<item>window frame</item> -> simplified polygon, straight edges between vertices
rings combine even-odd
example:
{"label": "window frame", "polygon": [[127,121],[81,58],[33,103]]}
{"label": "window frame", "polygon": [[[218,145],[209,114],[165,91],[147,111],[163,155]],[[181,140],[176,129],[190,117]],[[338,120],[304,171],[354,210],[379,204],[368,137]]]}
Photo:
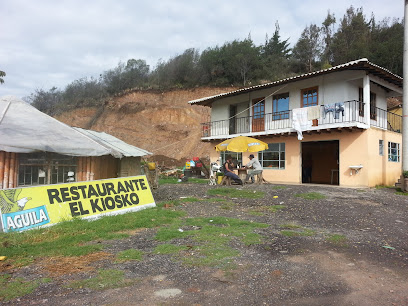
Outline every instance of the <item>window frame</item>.
{"label": "window frame", "polygon": [[[313,87],[301,89],[301,107],[308,107],[312,106],[319,105],[319,93],[318,86],[315,86]],[[306,92],[308,92],[307,94],[306,101],[307,102],[305,105],[305,98],[304,96]],[[310,96],[309,93],[314,91],[316,91],[316,93],[315,95],[312,93]],[[314,100],[314,95],[315,97],[316,95],[316,101],[312,101]],[[311,99],[311,101],[309,104],[309,99]]]}
{"label": "window frame", "polygon": [[[55,153],[45,152],[41,152],[39,153],[35,153],[19,154],[19,161],[18,178],[17,182],[19,187],[44,185],[65,183],[70,182],[77,181],[77,172],[78,166],[77,157],[63,155]],[[67,172],[73,172],[74,176],[69,176]],[[71,180],[72,177],[75,180]]]}
{"label": "window frame", "polygon": [[380,156],[384,156],[384,140],[380,139],[379,140],[379,154]]}
{"label": "window frame", "polygon": [[[263,151],[259,151],[258,154],[258,159],[264,170],[266,169],[271,170],[285,170],[286,168],[286,145],[284,142],[280,142],[282,143],[268,143],[268,149]],[[272,152],[276,153],[277,151],[278,155],[278,159],[274,159],[266,160],[264,158],[265,153],[272,153]],[[265,166],[265,162],[278,162],[278,167]],[[270,149],[272,145],[276,145],[276,144],[280,145],[278,151]],[[282,152],[284,157],[282,160]],[[281,166],[283,163],[283,167]]]}
{"label": "window frame", "polygon": [[[289,106],[290,102],[289,97],[289,92],[280,94],[276,95],[273,95],[272,102],[272,121],[289,119],[289,114],[290,110]],[[279,101],[283,101],[283,99],[287,100],[287,109],[282,111],[279,111],[275,109],[279,109]]]}
{"label": "window frame", "polygon": [[229,156],[231,156],[234,164],[234,169],[238,167],[237,166],[238,164],[242,166],[243,164],[242,153],[240,152],[222,151],[220,153],[220,161],[222,166],[226,161],[226,157]]}
{"label": "window frame", "polygon": [[[389,140],[388,145],[388,161],[393,162],[400,162],[400,145],[399,143],[391,142]],[[396,154],[392,154],[392,151],[393,149],[396,150]],[[392,147],[393,143],[395,146],[395,148]]]}

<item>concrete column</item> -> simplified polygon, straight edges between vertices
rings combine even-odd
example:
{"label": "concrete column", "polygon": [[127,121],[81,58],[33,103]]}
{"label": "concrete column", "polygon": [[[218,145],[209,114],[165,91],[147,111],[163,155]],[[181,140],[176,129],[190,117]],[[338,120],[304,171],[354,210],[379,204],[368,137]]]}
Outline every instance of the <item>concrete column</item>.
{"label": "concrete column", "polygon": [[403,122],[402,141],[402,163],[403,171],[408,171],[408,24],[407,20],[408,16],[408,0],[405,0],[404,15],[404,37],[403,60],[403,109],[402,107],[403,113],[403,119],[402,117]]}
{"label": "concrete column", "polygon": [[366,74],[363,79],[363,92],[364,112],[364,121],[370,128],[370,79],[368,74]]}

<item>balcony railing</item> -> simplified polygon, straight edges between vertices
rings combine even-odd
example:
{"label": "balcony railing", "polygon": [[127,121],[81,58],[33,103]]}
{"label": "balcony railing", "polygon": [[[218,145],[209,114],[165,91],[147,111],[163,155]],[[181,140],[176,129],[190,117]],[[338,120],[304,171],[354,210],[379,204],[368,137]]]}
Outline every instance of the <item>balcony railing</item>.
{"label": "balcony railing", "polygon": [[[209,137],[222,136],[251,133],[266,134],[275,134],[293,130],[292,121],[293,117],[292,110],[276,112],[253,117],[254,116],[241,117],[224,120],[202,123],[202,137]],[[320,117],[313,121],[312,130],[347,126],[351,126],[365,123],[364,112],[364,103],[359,101],[354,100],[341,103],[337,103],[331,106],[321,105],[320,110]],[[397,132],[401,132],[402,128],[402,116],[387,111],[379,108],[371,108],[370,113],[370,124],[376,127]]]}

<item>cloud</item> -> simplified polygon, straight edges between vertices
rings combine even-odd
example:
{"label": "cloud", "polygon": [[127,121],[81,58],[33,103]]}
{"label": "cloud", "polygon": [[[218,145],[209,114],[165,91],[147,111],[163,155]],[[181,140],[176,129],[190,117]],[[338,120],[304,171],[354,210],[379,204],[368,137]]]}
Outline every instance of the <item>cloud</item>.
{"label": "cloud", "polygon": [[59,1],[49,0],[28,1],[22,0],[2,0],[0,4],[2,15],[0,23],[1,30],[0,69],[6,72],[5,83],[0,86],[0,95],[13,94],[21,97],[29,95],[37,88],[48,89],[55,86],[61,89],[75,80],[84,77],[97,77],[106,70],[116,67],[119,61],[125,62],[130,58],[143,59],[153,67],[159,59],[167,60],[189,48],[195,48],[200,50],[222,44],[227,41],[246,38],[250,34],[256,45],[263,44],[266,33],[271,37],[275,29],[275,23],[279,20],[281,39],[290,38],[290,43],[294,44],[305,27],[311,23],[320,24],[326,16],[329,8],[339,21],[350,5],[364,8],[365,15],[369,17],[373,11],[378,21],[388,16],[402,18],[404,2],[400,0],[392,5],[384,5],[383,0],[346,1],[327,2],[322,0],[288,1],[270,0],[249,1],[215,0],[202,1],[172,0],[144,1],[120,0]]}

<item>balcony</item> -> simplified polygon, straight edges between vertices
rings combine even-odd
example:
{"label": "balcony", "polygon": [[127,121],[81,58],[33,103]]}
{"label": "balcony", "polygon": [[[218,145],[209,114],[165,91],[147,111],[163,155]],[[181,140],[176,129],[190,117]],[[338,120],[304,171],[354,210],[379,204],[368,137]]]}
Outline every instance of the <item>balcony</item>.
{"label": "balcony", "polygon": [[[239,135],[251,136],[272,135],[290,133],[296,132],[292,125],[292,110],[265,114],[261,116],[236,117],[231,119],[202,123],[202,140],[230,138]],[[323,105],[320,106],[320,118],[313,120],[313,124],[307,131],[327,130],[341,128],[351,128],[355,127],[365,129],[369,126],[365,123],[364,108],[364,103],[359,101],[354,100],[344,102],[343,108],[330,110]],[[402,129],[402,116],[387,111],[373,106],[370,111],[370,125],[382,129],[401,133]]]}

